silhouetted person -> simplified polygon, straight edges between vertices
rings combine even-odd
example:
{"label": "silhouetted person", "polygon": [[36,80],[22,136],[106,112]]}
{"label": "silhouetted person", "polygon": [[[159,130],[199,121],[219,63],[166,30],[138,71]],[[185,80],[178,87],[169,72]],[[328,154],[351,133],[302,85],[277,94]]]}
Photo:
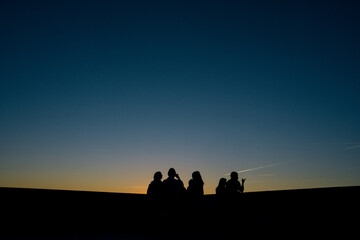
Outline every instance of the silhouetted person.
{"label": "silhouetted person", "polygon": [[[204,188],[203,190],[204,183],[202,179],[201,175],[199,171],[196,171],[192,173],[192,179],[189,180],[189,184],[187,190],[187,212],[192,215],[198,215],[198,216],[202,215],[204,208],[204,201],[203,197],[204,193]],[[197,220],[199,220],[195,217],[190,220],[194,222],[190,225],[197,226]]]}
{"label": "silhouetted person", "polygon": [[150,199],[154,200],[158,200],[164,197],[164,186],[162,180],[161,182],[162,177],[162,173],[159,171],[154,174],[154,179],[149,185],[147,190],[147,194]]}
{"label": "silhouetted person", "polygon": [[219,181],[219,183],[216,189],[216,195],[219,196],[225,196],[226,194],[226,182],[227,182],[226,178],[221,178]]}
{"label": "silhouetted person", "polygon": [[192,179],[189,180],[189,185],[187,189],[188,195],[189,195],[193,197],[200,197],[204,195],[204,192],[203,187],[204,183],[202,179],[201,175],[199,171],[196,171],[192,173]]}
{"label": "silhouetted person", "polygon": [[236,172],[232,172],[230,176],[232,178],[226,182],[226,189],[228,193],[230,196],[237,195],[244,192],[244,184],[246,179],[243,178],[242,181],[242,185],[238,180],[238,173]]}
{"label": "silhouetted person", "polygon": [[150,209],[153,213],[158,215],[163,213],[163,204],[165,191],[163,182],[161,181],[162,177],[162,173],[159,171],[154,174],[154,179],[149,185],[147,191],[147,196],[149,197],[150,203]]}
{"label": "silhouetted person", "polygon": [[168,172],[168,178],[163,181],[165,190],[165,200],[164,204],[167,212],[170,215],[176,216],[177,215],[181,213],[182,213],[183,201],[183,194],[185,190],[184,185],[178,174],[176,172],[174,168],[170,168]]}
{"label": "silhouetted person", "polygon": [[238,180],[238,173],[236,172],[232,172],[230,176],[231,178],[226,183],[227,200],[226,207],[228,209],[228,213],[234,214],[238,214],[242,212],[244,209],[241,205],[240,201],[239,201],[241,196],[244,191],[244,183],[246,179],[242,179],[242,185]]}
{"label": "silhouetted person", "polygon": [[220,178],[219,183],[216,189],[216,209],[218,214],[225,214],[225,213],[227,206],[226,202],[227,200],[227,195],[226,182],[227,182],[226,178]]}
{"label": "silhouetted person", "polygon": [[174,168],[170,168],[168,172],[168,178],[163,181],[164,185],[166,189],[166,194],[171,198],[176,198],[181,196],[184,191],[184,185],[178,174],[176,172]]}

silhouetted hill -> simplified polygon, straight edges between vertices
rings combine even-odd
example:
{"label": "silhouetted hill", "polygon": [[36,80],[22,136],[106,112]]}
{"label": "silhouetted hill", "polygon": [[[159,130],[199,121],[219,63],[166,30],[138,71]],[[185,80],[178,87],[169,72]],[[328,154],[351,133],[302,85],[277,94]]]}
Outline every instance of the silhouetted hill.
{"label": "silhouetted hill", "polygon": [[13,188],[0,188],[0,193],[3,211],[1,215],[5,223],[1,235],[7,238],[14,237],[26,239],[32,236],[97,236],[113,236],[108,239],[126,238],[137,239],[161,238],[166,239],[198,239],[202,237],[209,239],[218,239],[235,234],[257,236],[277,236],[289,234],[291,238],[301,236],[329,236],[353,234],[358,226],[360,186],[354,187],[344,187],[258,192],[244,193],[240,199],[233,205],[227,202],[219,204],[215,195],[206,195],[202,204],[194,208],[190,202],[183,199],[176,208],[169,211],[155,211],[150,201],[142,194],[132,194],[78,191]]}

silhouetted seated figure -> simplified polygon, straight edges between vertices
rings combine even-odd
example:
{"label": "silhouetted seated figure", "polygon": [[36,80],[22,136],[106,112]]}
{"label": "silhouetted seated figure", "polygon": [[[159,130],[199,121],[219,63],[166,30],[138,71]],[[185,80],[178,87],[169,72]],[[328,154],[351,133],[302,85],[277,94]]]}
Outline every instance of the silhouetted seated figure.
{"label": "silhouetted seated figure", "polygon": [[196,213],[200,214],[203,207],[203,198],[204,192],[203,187],[204,183],[202,179],[201,175],[199,171],[196,171],[192,173],[192,179],[189,180],[189,185],[187,189],[188,203],[188,209],[192,214]]}
{"label": "silhouetted seated figure", "polygon": [[151,209],[154,213],[159,214],[163,213],[163,205],[164,191],[165,191],[163,182],[161,181],[162,177],[162,173],[159,171],[154,174],[154,179],[149,185],[147,191],[147,195],[150,201],[151,205],[150,204]]}
{"label": "silhouetted seated figure", "polygon": [[227,210],[228,205],[227,202],[228,198],[228,193],[226,187],[226,182],[227,182],[226,178],[220,178],[219,183],[216,189],[216,200],[215,205],[217,213],[217,214],[224,215],[228,209]]}
{"label": "silhouetted seated figure", "polygon": [[201,175],[199,171],[196,171],[192,173],[192,179],[189,180],[189,185],[187,189],[188,195],[192,197],[198,198],[203,196],[204,194],[204,192],[203,187],[204,183],[202,179]]}
{"label": "silhouetted seated figure", "polygon": [[159,171],[154,174],[154,179],[149,185],[147,190],[147,194],[150,200],[159,200],[163,198],[164,194],[164,186],[162,180],[161,182],[162,177],[162,173]]}
{"label": "silhouetted seated figure", "polygon": [[184,185],[178,174],[176,172],[174,168],[170,168],[168,172],[168,178],[163,181],[166,190],[166,194],[170,197],[173,198],[180,197],[184,191]]}
{"label": "silhouetted seated figure", "polygon": [[219,183],[216,189],[216,195],[220,197],[221,196],[225,196],[226,194],[226,182],[227,182],[226,178],[221,178],[219,181]]}
{"label": "silhouetted seated figure", "polygon": [[235,196],[239,195],[239,194],[244,192],[244,184],[246,179],[243,178],[242,181],[242,185],[238,180],[238,173],[236,172],[232,172],[230,176],[232,178],[226,182],[226,189],[229,195],[231,196]]}
{"label": "silhouetted seated figure", "polygon": [[176,214],[176,213],[181,211],[183,194],[185,190],[184,185],[178,174],[176,172],[174,168],[170,168],[168,172],[168,178],[163,181],[165,192],[165,205],[167,210],[169,214]]}
{"label": "silhouetted seated figure", "polygon": [[246,179],[242,179],[242,185],[238,180],[238,173],[236,172],[232,172],[230,176],[231,178],[226,183],[226,199],[227,197],[226,205],[227,211],[233,213],[238,213],[242,212],[243,209],[239,201],[241,196],[244,191],[244,183]]}

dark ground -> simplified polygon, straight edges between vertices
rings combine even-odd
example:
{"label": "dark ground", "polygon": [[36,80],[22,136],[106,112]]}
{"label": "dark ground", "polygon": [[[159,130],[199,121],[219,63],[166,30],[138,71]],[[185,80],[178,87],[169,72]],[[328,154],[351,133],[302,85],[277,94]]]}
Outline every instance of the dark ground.
{"label": "dark ground", "polygon": [[11,188],[0,188],[1,214],[2,223],[0,239],[153,239],[239,239],[247,237],[271,237],[292,238],[339,237],[346,239],[358,235],[359,221],[360,186],[355,187],[346,187],[311,189],[245,193],[235,203],[227,202],[218,205],[215,195],[205,195],[203,203],[195,205],[184,200],[170,210],[162,208],[158,212],[144,194],[131,194],[54,190]]}

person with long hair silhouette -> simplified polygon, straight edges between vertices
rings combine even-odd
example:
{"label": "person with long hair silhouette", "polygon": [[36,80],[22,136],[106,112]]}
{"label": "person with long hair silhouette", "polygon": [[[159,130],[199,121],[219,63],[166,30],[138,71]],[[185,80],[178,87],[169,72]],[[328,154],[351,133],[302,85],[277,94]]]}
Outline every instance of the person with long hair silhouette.
{"label": "person with long hair silhouette", "polygon": [[202,179],[201,175],[199,171],[196,171],[192,173],[192,179],[189,180],[189,185],[187,189],[189,195],[195,197],[200,197],[204,195],[204,191],[203,189],[204,183]]}
{"label": "person with long hair silhouette", "polygon": [[226,182],[227,182],[226,178],[220,178],[219,183],[216,189],[216,195],[219,196],[225,196],[226,194]]}
{"label": "person with long hair silhouette", "polygon": [[201,214],[204,206],[203,198],[204,192],[204,188],[203,190],[204,183],[202,179],[201,175],[199,171],[196,171],[192,173],[192,179],[189,180],[189,184],[187,190],[187,209],[190,213],[191,214]]}
{"label": "person with long hair silhouette", "polygon": [[227,182],[226,178],[220,178],[219,183],[216,189],[216,197],[215,208],[216,212],[219,216],[223,216],[224,215],[226,210],[227,210],[228,205],[227,203],[228,197],[228,193],[226,188],[226,184]]}

